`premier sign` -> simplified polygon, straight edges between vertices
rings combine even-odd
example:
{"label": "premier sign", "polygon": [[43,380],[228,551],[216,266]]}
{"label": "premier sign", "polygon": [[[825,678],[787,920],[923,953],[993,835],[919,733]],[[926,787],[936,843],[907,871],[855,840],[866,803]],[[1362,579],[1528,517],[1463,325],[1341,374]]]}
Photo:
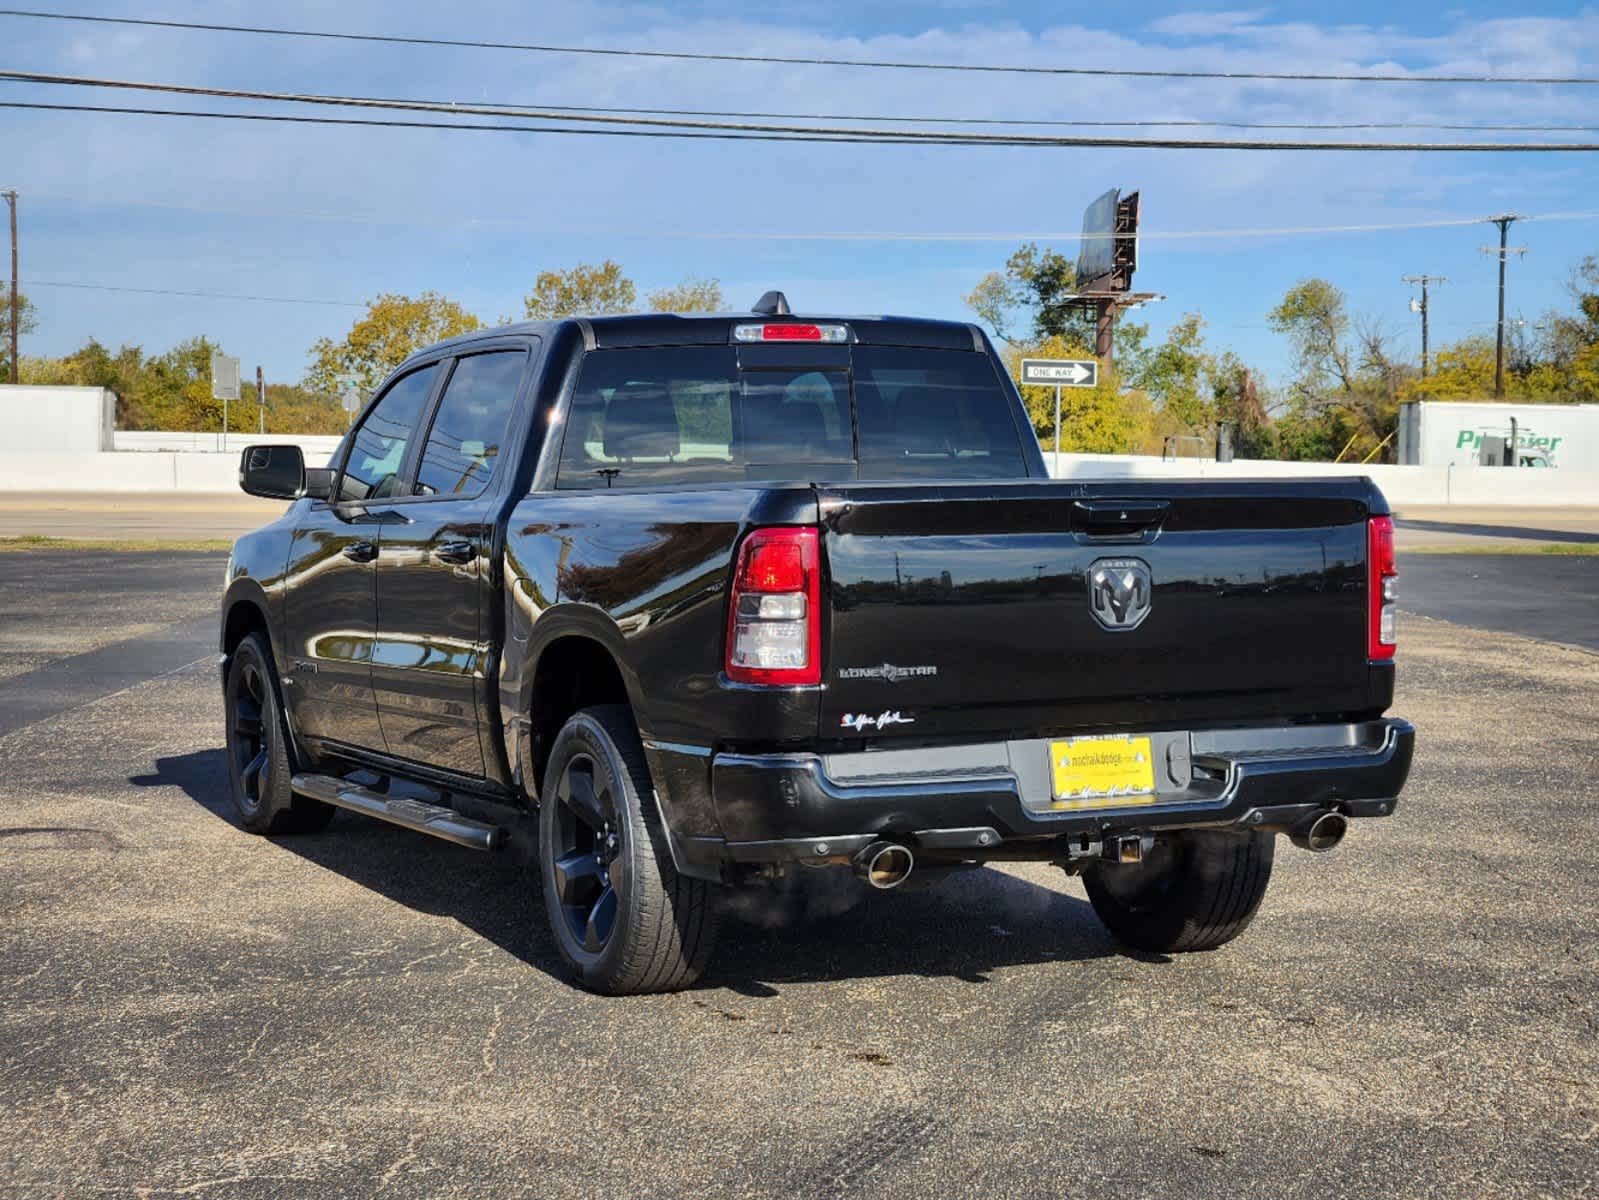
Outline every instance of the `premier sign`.
{"label": "premier sign", "polygon": [[1583,472],[1599,472],[1599,404],[1543,404],[1428,401],[1400,405],[1397,461],[1402,464],[1430,466],[1479,467],[1485,439],[1501,439],[1507,445],[1514,427],[1517,457],[1528,465]]}

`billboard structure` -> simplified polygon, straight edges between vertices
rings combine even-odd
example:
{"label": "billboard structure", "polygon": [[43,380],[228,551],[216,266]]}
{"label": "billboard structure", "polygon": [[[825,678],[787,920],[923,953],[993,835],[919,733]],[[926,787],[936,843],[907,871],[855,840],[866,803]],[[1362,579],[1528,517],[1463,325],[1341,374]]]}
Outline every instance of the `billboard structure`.
{"label": "billboard structure", "polygon": [[1138,233],[1141,205],[1140,193],[1135,190],[1124,195],[1114,187],[1096,198],[1084,212],[1075,280],[1075,292],[1066,302],[1091,312],[1095,315],[1095,357],[1109,366],[1113,358],[1113,334],[1116,317],[1121,310],[1164,298],[1154,293],[1139,293],[1132,290],[1134,274],[1138,265]]}
{"label": "billboard structure", "polygon": [[1112,188],[1090,204],[1084,214],[1075,284],[1081,293],[1116,293],[1130,291],[1133,274],[1137,267],[1140,194],[1135,191],[1122,198],[1119,189]]}

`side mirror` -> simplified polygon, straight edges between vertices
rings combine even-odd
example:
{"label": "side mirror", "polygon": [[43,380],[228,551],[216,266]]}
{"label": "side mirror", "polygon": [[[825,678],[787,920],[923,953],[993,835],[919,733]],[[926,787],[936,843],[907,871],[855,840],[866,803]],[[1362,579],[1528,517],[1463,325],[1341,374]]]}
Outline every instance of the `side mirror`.
{"label": "side mirror", "polygon": [[306,493],[307,478],[302,451],[298,445],[251,445],[242,452],[239,479],[241,489],[248,494],[273,499],[296,500]]}

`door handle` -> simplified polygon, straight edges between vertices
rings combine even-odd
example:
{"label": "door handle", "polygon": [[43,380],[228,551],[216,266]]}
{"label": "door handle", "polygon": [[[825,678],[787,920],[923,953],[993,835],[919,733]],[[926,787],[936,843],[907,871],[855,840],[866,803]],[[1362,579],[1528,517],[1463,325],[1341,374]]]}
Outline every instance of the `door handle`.
{"label": "door handle", "polygon": [[1078,537],[1093,540],[1142,540],[1152,531],[1158,531],[1169,515],[1171,504],[1163,500],[1130,499],[1101,501],[1078,500],[1074,503],[1072,513],[1072,530]]}
{"label": "door handle", "polygon": [[433,551],[440,561],[456,565],[465,565],[477,557],[476,547],[471,542],[463,540],[454,540],[441,543]]}
{"label": "door handle", "polygon": [[378,556],[378,547],[374,542],[363,540],[357,540],[346,545],[342,552],[345,557],[354,563],[370,563]]}

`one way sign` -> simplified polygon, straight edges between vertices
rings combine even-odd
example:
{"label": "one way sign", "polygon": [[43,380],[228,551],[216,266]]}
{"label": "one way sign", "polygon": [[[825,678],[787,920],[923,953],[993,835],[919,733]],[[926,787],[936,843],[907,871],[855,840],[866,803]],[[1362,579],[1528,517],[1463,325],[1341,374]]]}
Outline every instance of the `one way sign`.
{"label": "one way sign", "polygon": [[1098,360],[1064,360],[1022,359],[1022,384],[1034,385],[1080,387],[1090,388],[1097,385]]}

